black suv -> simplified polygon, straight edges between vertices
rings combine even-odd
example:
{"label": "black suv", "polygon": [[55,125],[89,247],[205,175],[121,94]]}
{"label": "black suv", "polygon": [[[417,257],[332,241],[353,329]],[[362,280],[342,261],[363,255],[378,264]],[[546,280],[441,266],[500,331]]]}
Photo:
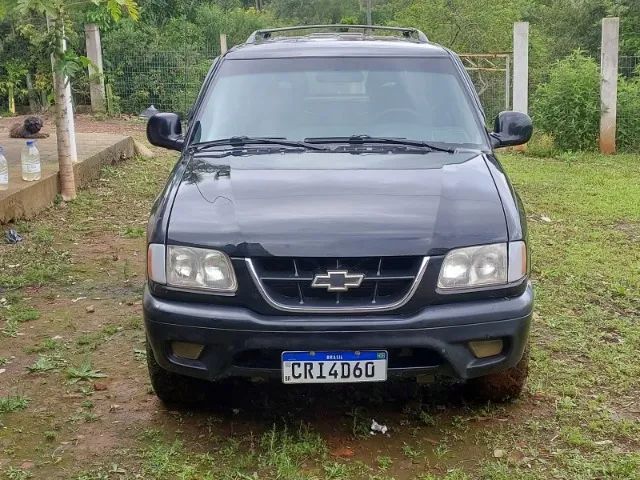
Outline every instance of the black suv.
{"label": "black suv", "polygon": [[527,376],[529,331],[533,305],[525,215],[520,201],[492,150],[527,142],[533,127],[529,116],[514,111],[498,114],[493,132],[488,133],[480,100],[459,58],[448,49],[429,42],[422,32],[409,28],[357,26],[316,26],[256,31],[246,42],[215,60],[190,115],[185,134],[177,114],[159,112],[148,121],[147,132],[151,144],[183,152],[165,188],[154,204],[148,227],[148,280],[143,299],[150,377],[157,396],[168,402],[194,400],[208,382],[230,377],[276,377],[286,384],[384,381],[394,376],[424,378],[439,374],[457,377],[477,396],[497,401],[519,396]]}

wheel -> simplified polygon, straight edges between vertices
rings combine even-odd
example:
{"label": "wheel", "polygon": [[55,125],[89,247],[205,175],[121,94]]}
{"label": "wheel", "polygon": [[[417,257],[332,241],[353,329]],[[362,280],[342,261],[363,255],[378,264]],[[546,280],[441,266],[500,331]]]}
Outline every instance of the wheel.
{"label": "wheel", "polygon": [[148,370],[152,386],[155,393],[164,403],[171,404],[192,404],[204,401],[211,386],[209,382],[199,379],[180,375],[166,370],[159,365],[156,360],[152,349],[148,341],[146,343],[146,354]]}
{"label": "wheel", "polygon": [[503,402],[516,399],[520,396],[525,385],[528,374],[529,358],[529,345],[527,345],[523,353],[521,360],[513,367],[503,371],[468,380],[465,385],[465,390],[468,397],[480,401]]}

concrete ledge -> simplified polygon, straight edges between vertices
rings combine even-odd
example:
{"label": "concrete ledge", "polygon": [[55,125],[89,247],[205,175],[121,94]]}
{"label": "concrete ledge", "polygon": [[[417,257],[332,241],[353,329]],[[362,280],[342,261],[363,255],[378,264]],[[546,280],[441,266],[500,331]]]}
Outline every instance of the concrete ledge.
{"label": "concrete ledge", "polygon": [[[19,140],[6,141],[5,145],[9,144],[9,150],[5,154],[9,160],[10,186],[8,190],[0,192],[0,223],[5,223],[19,219],[32,217],[53,203],[60,190],[57,162],[57,155],[53,155],[52,148],[56,147],[54,138],[38,141],[42,159],[42,178],[34,182],[26,182],[21,179],[21,169],[19,159],[19,151],[22,147],[23,141]],[[114,135],[92,134],[79,134],[77,141],[78,145],[79,161],[74,167],[76,187],[80,189],[99,177],[102,166],[114,164],[135,155],[133,138]]]}
{"label": "concrete ledge", "polygon": [[[74,165],[74,172],[77,188],[81,188],[99,177],[102,166],[115,164],[121,161],[135,156],[135,149],[133,137],[126,137],[82,161]],[[60,191],[58,182],[58,192]]]}

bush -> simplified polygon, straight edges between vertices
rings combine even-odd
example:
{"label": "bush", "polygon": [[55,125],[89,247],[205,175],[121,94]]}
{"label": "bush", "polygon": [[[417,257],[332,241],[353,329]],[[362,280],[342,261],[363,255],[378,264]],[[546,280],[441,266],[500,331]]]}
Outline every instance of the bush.
{"label": "bush", "polygon": [[621,78],[618,85],[617,116],[617,148],[622,151],[627,151],[640,152],[640,76],[626,80]]}
{"label": "bush", "polygon": [[550,158],[555,156],[556,150],[555,140],[551,134],[539,131],[535,131],[531,139],[527,144],[527,154],[531,156],[545,158]]}
{"label": "bush", "polygon": [[533,99],[532,114],[538,128],[552,135],[558,148],[562,150],[594,150],[597,146],[600,113],[599,76],[599,69],[596,61],[577,50],[565,59],[559,61],[551,68],[549,81],[538,88]]}

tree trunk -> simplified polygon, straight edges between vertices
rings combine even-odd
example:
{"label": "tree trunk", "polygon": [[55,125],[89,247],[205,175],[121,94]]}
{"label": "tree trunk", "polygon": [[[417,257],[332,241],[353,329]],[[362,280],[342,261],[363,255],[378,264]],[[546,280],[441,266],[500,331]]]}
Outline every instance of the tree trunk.
{"label": "tree trunk", "polygon": [[26,75],[26,83],[28,91],[28,96],[30,108],[30,113],[38,113],[39,109],[38,106],[37,95],[34,89],[31,74],[29,71]]}
{"label": "tree trunk", "polygon": [[11,84],[9,84],[7,89],[8,91],[8,109],[11,114],[15,115],[16,112],[15,105],[14,86]]}
{"label": "tree trunk", "polygon": [[[73,163],[77,159],[73,118],[73,112],[71,104],[71,91],[68,78],[56,67],[54,59],[54,88],[56,108],[56,127],[59,173],[61,189],[61,195],[64,201],[69,201],[75,199],[76,191],[73,167]],[[56,42],[56,58],[61,59],[66,48],[64,37],[64,23],[60,11],[54,25]]]}

